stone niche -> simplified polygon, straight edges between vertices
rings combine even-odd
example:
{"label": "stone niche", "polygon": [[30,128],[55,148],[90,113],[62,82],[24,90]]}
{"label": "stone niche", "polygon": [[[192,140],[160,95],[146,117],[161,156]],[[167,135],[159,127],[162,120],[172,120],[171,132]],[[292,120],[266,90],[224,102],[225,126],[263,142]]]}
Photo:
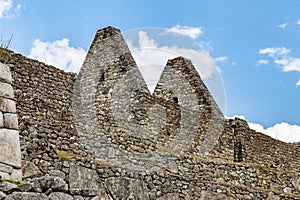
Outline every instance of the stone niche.
{"label": "stone niche", "polygon": [[21,162],[21,155],[19,138],[18,125],[18,120],[16,112],[16,105],[15,105],[13,89],[11,85],[12,83],[12,78],[9,66],[4,64],[0,63],[0,178],[3,179],[10,180],[8,179],[20,180],[22,179]]}

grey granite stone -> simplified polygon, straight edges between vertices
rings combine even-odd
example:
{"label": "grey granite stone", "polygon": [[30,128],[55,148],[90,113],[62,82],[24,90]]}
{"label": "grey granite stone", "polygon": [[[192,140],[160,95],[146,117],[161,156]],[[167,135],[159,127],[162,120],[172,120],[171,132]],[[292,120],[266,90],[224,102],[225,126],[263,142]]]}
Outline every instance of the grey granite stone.
{"label": "grey granite stone", "polygon": [[13,192],[13,193],[7,196],[6,196],[5,200],[48,200],[48,197],[44,194],[39,193],[25,192]]}
{"label": "grey granite stone", "polygon": [[4,123],[3,114],[0,110],[0,128],[4,127]]}
{"label": "grey granite stone", "polygon": [[16,113],[16,106],[14,101],[12,100],[7,99],[2,97],[0,97],[0,111],[5,112],[12,113]]}
{"label": "grey granite stone", "polygon": [[13,89],[11,85],[7,83],[4,83],[0,82],[0,97],[2,97],[12,99],[14,98],[14,94]]}
{"label": "grey granite stone", "polygon": [[69,176],[70,184],[70,189],[72,194],[78,194],[85,193],[86,196],[94,196],[96,195],[104,188],[98,175],[96,170],[89,169],[84,167],[77,166],[72,164],[71,166],[70,164],[70,172]]}
{"label": "grey granite stone", "polygon": [[17,131],[18,127],[18,118],[17,114],[7,113],[6,113],[3,115],[4,119],[4,127],[10,129],[16,129]]}
{"label": "grey granite stone", "polygon": [[19,132],[15,130],[4,129],[0,129],[0,161],[3,163],[19,168],[21,168],[21,155],[19,137]]}
{"label": "grey granite stone", "polygon": [[73,200],[73,197],[71,195],[60,192],[54,192],[52,193],[48,196],[49,200]]}
{"label": "grey granite stone", "polygon": [[2,63],[0,63],[0,81],[3,82],[11,84],[12,82],[12,78],[9,66],[6,65]]}

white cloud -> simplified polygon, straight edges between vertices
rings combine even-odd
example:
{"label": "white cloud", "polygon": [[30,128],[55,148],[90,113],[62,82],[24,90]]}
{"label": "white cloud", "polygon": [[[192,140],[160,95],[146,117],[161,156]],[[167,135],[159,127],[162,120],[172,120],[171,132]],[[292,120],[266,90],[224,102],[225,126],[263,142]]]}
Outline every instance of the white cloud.
{"label": "white cloud", "polygon": [[231,62],[232,67],[233,66],[236,66],[238,64],[235,62]]}
{"label": "white cloud", "polygon": [[266,65],[270,63],[268,62],[270,61],[262,59],[258,61],[257,64],[258,66],[262,65]]}
{"label": "white cloud", "polygon": [[138,34],[139,38],[139,42],[140,48],[155,48],[157,47],[157,43],[156,45],[153,38],[152,40],[147,34],[145,31],[139,31]]}
{"label": "white cloud", "polygon": [[33,42],[33,48],[32,48],[28,57],[38,60],[57,67],[63,70],[71,72],[78,72],[85,58],[87,52],[83,49],[79,47],[78,48],[72,47],[69,44],[69,39],[63,38],[64,39],[54,41],[52,42],[44,42],[37,39]]}
{"label": "white cloud", "polygon": [[260,49],[259,52],[261,54],[265,54],[272,58],[275,64],[276,64],[281,66],[283,71],[286,72],[292,71],[296,71],[300,72],[300,58],[296,58],[289,55],[291,52],[291,50],[284,47],[267,47],[269,48]]}
{"label": "white cloud", "polygon": [[279,28],[284,29],[288,26],[288,23],[282,23],[284,24],[279,24],[278,26]]}
{"label": "white cloud", "polygon": [[10,19],[15,17],[22,9],[22,5],[20,4],[14,5],[13,1],[11,0],[0,0],[0,18],[6,18]]}
{"label": "white cloud", "polygon": [[[269,136],[275,139],[285,142],[300,142],[300,126],[298,125],[292,125],[285,122],[278,123],[273,126],[266,128],[264,128],[261,124],[257,123],[248,122],[249,127],[254,130],[258,132],[260,132]],[[226,117],[232,119],[236,117],[246,120],[244,116],[238,115],[231,117]]]}
{"label": "white cloud", "polygon": [[128,45],[131,50],[133,56],[138,65],[143,76],[150,90],[153,91],[166,64],[168,59],[171,59],[180,56],[190,59],[199,73],[203,79],[212,77],[215,74],[220,72],[220,69],[217,68],[213,60],[206,51],[202,50],[198,50],[185,48],[181,48],[177,46],[166,46],[158,47],[158,45],[154,39],[148,36],[147,32],[143,31],[138,31],[139,41],[139,47],[134,47],[131,40],[126,41]]}
{"label": "white cloud", "polygon": [[195,27],[185,26],[177,25],[173,27],[172,27],[166,30],[169,32],[180,35],[188,36],[194,39],[196,39],[199,35],[203,33],[203,31],[201,27]]}
{"label": "white cloud", "polygon": [[283,62],[282,61],[283,65],[282,63],[283,67],[283,71],[287,72],[292,71],[296,71],[300,72],[300,58],[295,58],[291,57],[288,59],[284,59],[282,60]]}
{"label": "white cloud", "polygon": [[12,0],[0,0],[0,18],[4,17],[7,12],[12,8],[13,4]]}
{"label": "white cloud", "polygon": [[16,12],[19,12],[20,11],[22,7],[21,4],[18,4],[15,9]]}
{"label": "white cloud", "polygon": [[214,61],[217,62],[223,62],[229,59],[228,58],[227,56],[222,56],[214,58]]}
{"label": "white cloud", "polygon": [[300,86],[300,78],[296,84],[297,87]]}
{"label": "white cloud", "polygon": [[140,31],[139,34],[139,50],[150,47],[154,49],[149,53],[144,55],[139,59],[135,59],[141,62],[146,63],[154,63],[162,66],[163,67],[165,66],[168,59],[174,58],[178,56],[182,56],[191,60],[202,77],[203,78],[209,78],[215,73],[220,73],[217,69],[213,60],[206,51],[202,50],[197,50],[185,48],[181,48],[177,46],[170,47],[168,46],[163,46],[158,48],[156,43],[155,43],[154,39],[149,38],[146,32]]}
{"label": "white cloud", "polygon": [[273,138],[286,142],[300,142],[300,126],[296,125],[292,125],[285,122],[278,123],[273,126],[268,128],[264,128],[262,125],[255,123],[253,123],[249,122],[249,127],[259,132],[261,132]]}
{"label": "white cloud", "polygon": [[213,74],[219,73],[220,71],[221,70],[217,68],[213,60],[206,51],[202,50],[203,51],[196,51],[198,50],[180,48],[176,46],[174,47],[168,47],[164,46],[162,48],[172,52],[175,52],[181,56],[182,56],[191,60],[193,64],[196,68],[201,77],[205,79],[205,78],[209,78],[213,76]]}
{"label": "white cloud", "polygon": [[300,26],[300,20],[299,18],[296,22],[296,24]]}
{"label": "white cloud", "polygon": [[271,58],[272,58],[274,63],[278,65],[282,68],[282,71],[287,72],[295,71],[300,72],[300,57],[293,57],[290,55],[291,51],[292,50],[285,48],[287,47],[267,47],[269,48],[260,49],[259,52],[261,54],[265,54]]}
{"label": "white cloud", "polygon": [[289,54],[291,51],[291,50],[284,47],[267,47],[269,48],[260,49],[259,52],[261,54],[266,54],[271,57],[273,57],[285,55]]}

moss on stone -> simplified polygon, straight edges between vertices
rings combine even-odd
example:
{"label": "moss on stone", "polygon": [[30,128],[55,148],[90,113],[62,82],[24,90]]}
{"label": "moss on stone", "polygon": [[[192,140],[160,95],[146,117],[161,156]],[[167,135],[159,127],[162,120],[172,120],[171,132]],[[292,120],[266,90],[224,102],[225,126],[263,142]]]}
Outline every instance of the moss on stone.
{"label": "moss on stone", "polygon": [[58,156],[61,162],[62,161],[68,161],[77,157],[75,154],[69,152],[63,151],[56,149],[55,150],[55,151]]}
{"label": "moss on stone", "polygon": [[101,167],[108,167],[109,165],[109,163],[101,160],[96,159],[92,159],[92,161]]}
{"label": "moss on stone", "polygon": [[24,184],[25,182],[20,180],[8,179],[0,179],[0,182],[8,182],[18,185]]}

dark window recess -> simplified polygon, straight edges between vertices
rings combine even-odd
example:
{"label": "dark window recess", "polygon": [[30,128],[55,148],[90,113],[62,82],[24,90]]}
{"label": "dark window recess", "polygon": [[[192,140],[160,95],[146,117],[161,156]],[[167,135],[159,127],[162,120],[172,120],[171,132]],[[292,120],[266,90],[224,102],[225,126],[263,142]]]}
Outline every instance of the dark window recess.
{"label": "dark window recess", "polygon": [[104,71],[101,75],[100,80],[101,82],[104,81],[105,77],[104,79]]}
{"label": "dark window recess", "polygon": [[243,147],[242,143],[240,139],[236,139],[234,142],[234,162],[242,162],[243,160]]}
{"label": "dark window recess", "polygon": [[176,103],[178,103],[178,97],[173,97],[173,101]]}

